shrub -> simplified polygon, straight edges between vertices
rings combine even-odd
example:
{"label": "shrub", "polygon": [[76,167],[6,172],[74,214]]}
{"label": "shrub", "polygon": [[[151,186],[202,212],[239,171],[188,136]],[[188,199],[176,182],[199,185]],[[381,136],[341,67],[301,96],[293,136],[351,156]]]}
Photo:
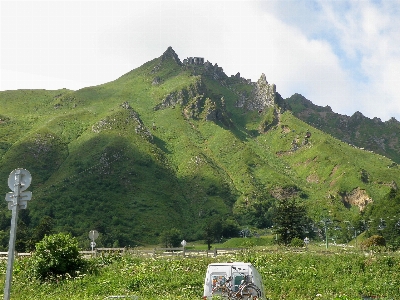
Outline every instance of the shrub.
{"label": "shrub", "polygon": [[293,238],[290,243],[290,246],[293,247],[303,247],[304,245],[304,244],[303,240],[302,240],[298,238]]}
{"label": "shrub", "polygon": [[373,235],[361,243],[361,247],[364,249],[370,249],[370,248],[379,246],[382,247],[386,246],[386,242],[383,236],[377,235]]}
{"label": "shrub", "polygon": [[41,280],[45,280],[59,278],[59,277],[64,278],[69,275],[69,276],[73,277],[77,275],[78,271],[82,271],[85,263],[79,251],[78,245],[78,241],[69,234],[59,233],[57,234],[49,235],[44,237],[43,240],[36,244],[36,250],[32,256],[32,271],[35,277]]}

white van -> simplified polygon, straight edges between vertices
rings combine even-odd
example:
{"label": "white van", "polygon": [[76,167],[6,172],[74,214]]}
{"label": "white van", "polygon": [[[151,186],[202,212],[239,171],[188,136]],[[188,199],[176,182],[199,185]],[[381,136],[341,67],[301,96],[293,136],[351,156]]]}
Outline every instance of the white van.
{"label": "white van", "polygon": [[254,266],[250,263],[240,262],[229,262],[227,263],[212,263],[208,265],[204,285],[203,299],[206,300],[211,299],[215,296],[219,296],[219,299],[238,299],[265,300],[265,294],[261,276]]}

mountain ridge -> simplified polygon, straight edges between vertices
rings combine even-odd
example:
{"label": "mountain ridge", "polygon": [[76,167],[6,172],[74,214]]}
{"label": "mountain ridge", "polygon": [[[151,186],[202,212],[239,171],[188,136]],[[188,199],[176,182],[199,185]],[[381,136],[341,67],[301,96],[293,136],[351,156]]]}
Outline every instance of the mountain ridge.
{"label": "mountain ridge", "polygon": [[[154,59],[110,82],[74,91],[63,89],[55,91],[22,91],[0,92],[0,178],[7,178],[11,170],[21,167],[28,169],[33,177],[33,198],[23,216],[27,237],[47,216],[53,220],[55,230],[70,232],[79,237],[81,245],[85,245],[88,231],[95,229],[102,233],[97,244],[105,246],[125,246],[156,242],[164,232],[174,228],[179,229],[187,241],[204,238],[204,226],[219,224],[224,236],[233,235],[243,225],[261,229],[272,226],[272,211],[278,200],[297,197],[308,209],[310,217],[317,223],[329,210],[337,220],[355,219],[366,213],[373,203],[382,201],[389,192],[397,187],[396,181],[400,174],[396,163],[386,157],[350,146],[295,116],[300,109],[276,92],[276,86],[267,82],[264,73],[256,83],[242,78],[238,74],[228,77],[218,65],[193,59],[182,62],[170,46],[160,57]],[[0,217],[0,232],[7,232],[8,213],[3,202]],[[7,191],[6,182],[0,182],[0,187]]]}
{"label": "mountain ridge", "polygon": [[400,123],[394,117],[387,121],[383,122],[377,117],[371,119],[364,116],[361,112],[357,111],[351,116],[341,115],[332,111],[329,106],[323,107],[314,104],[303,96],[299,94],[295,94],[285,100],[287,104],[291,109],[295,116],[310,124],[311,125],[331,134],[337,138],[343,141],[361,148],[370,150],[393,159],[396,163],[400,163],[400,143],[398,133],[400,129]]}

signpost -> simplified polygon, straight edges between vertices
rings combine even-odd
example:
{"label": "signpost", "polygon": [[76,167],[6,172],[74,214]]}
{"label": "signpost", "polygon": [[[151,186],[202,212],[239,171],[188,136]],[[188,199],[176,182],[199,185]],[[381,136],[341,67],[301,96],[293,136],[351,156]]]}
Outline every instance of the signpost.
{"label": "signpost", "polygon": [[99,235],[98,231],[95,230],[91,230],[89,233],[89,237],[91,241],[90,246],[91,244],[92,253],[94,250],[95,245],[96,247],[95,239],[97,239]]}
{"label": "signpost", "polygon": [[187,244],[187,243],[184,239],[183,241],[182,239],[181,244],[183,247],[183,256],[185,256],[185,247]]}
{"label": "signpost", "polygon": [[310,241],[308,237],[307,236],[304,240],[306,250],[308,247],[308,245]]}
{"label": "signpost", "polygon": [[31,174],[27,170],[19,168],[11,172],[8,179],[8,186],[13,192],[7,193],[5,198],[8,203],[8,207],[12,212],[10,235],[8,254],[8,259],[6,275],[6,281],[4,291],[4,300],[9,300],[11,287],[14,258],[15,246],[17,227],[18,213],[19,209],[27,209],[27,201],[32,199],[32,193],[28,191],[25,191],[30,185],[32,179]]}

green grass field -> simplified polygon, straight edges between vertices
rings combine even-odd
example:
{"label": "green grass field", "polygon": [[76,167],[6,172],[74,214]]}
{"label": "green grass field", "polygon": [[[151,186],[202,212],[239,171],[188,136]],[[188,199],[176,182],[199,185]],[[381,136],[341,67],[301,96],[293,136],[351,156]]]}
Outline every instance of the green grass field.
{"label": "green grass field", "polygon": [[[105,299],[110,296],[128,296],[132,299],[165,300],[180,299],[185,300],[200,299],[202,295],[204,278],[208,263],[216,262],[239,261],[251,262],[259,271],[263,279],[266,295],[269,299],[304,300],[316,299],[327,300],[344,300],[375,299],[400,299],[400,257],[398,253],[378,253],[372,254],[336,247],[332,247],[327,251],[315,244],[308,251],[294,252],[274,246],[257,247],[224,256],[210,257],[146,257],[129,254],[122,256],[104,256],[91,259],[94,273],[50,283],[40,283],[29,278],[29,259],[18,259],[15,263],[11,299],[41,300],[46,299],[74,300]],[[6,264],[4,259],[1,264],[1,282],[4,282]]]}

